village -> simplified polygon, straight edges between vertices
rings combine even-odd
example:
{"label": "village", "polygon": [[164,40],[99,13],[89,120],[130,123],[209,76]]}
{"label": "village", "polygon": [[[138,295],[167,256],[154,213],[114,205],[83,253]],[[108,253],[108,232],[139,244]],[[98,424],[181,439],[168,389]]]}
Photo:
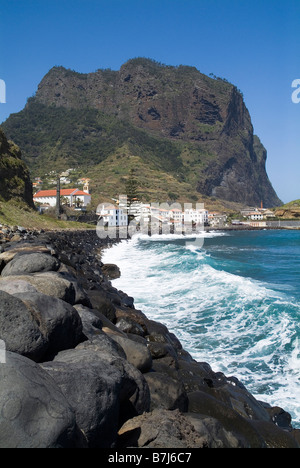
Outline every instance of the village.
{"label": "village", "polygon": [[[267,227],[268,222],[274,219],[274,211],[262,207],[247,207],[243,209],[233,218],[226,212],[210,211],[205,208],[203,203],[196,203],[195,207],[190,203],[184,203],[184,207],[179,203],[143,203],[137,198],[128,200],[127,195],[120,195],[118,200],[114,198],[109,202],[100,203],[95,210],[96,221],[108,227],[116,227],[127,226],[133,221],[142,225],[150,224],[162,227],[172,226],[175,230],[184,225],[200,226],[214,228],[242,227],[259,228]],[[56,187],[50,189],[42,190],[43,180],[37,176],[33,184],[35,204],[40,213],[46,212],[51,208],[56,208],[58,198],[61,207],[67,207],[74,211],[85,212],[92,203],[92,196],[90,192],[90,179],[85,177],[77,179],[75,184],[78,188],[60,188],[71,185],[72,181],[70,174],[75,170],[71,168],[60,174],[59,179],[53,171],[49,173],[47,183]]]}
{"label": "village", "polygon": [[224,228],[242,226],[243,227],[262,228],[267,227],[267,222],[274,218],[274,213],[270,210],[262,208],[248,208],[241,211],[241,219],[230,219],[227,214],[223,213],[205,210],[203,203],[197,203],[195,208],[189,203],[185,203],[183,208],[179,203],[170,204],[166,203],[158,204],[159,203],[144,204],[136,200],[129,206],[128,201],[126,196],[121,196],[118,200],[114,200],[116,204],[105,203],[98,205],[97,214],[104,224],[110,227],[127,226],[132,218],[138,223],[145,225],[149,224],[162,226],[172,226],[175,230],[180,228],[185,225],[197,227]]}

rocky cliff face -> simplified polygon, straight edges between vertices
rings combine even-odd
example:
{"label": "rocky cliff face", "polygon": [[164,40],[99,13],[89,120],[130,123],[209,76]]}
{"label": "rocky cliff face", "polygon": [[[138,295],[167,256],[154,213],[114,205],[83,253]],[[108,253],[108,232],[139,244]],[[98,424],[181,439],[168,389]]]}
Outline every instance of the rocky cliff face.
{"label": "rocky cliff face", "polygon": [[10,141],[9,142],[1,129],[0,130],[0,200],[9,201],[7,200],[14,199],[26,202],[28,205],[33,206],[32,189],[32,185],[30,180],[29,171],[25,164],[21,159],[21,152],[17,145]]}
{"label": "rocky cliff face", "polygon": [[[40,83],[34,100],[44,106],[68,109],[79,109],[87,108],[96,110],[145,131],[152,136],[165,139],[181,150],[180,158],[182,163],[185,180],[192,184],[199,193],[245,204],[260,204],[262,200],[265,206],[278,206],[280,202],[268,178],[265,167],[266,151],[259,140],[254,134],[250,116],[241,94],[236,87],[222,79],[212,79],[201,73],[194,67],[181,66],[177,67],[165,66],[151,60],[139,58],[128,61],[118,71],[99,70],[94,73],[82,74],[60,67],[53,67]],[[9,131],[13,134],[14,130],[12,125],[8,125]]]}

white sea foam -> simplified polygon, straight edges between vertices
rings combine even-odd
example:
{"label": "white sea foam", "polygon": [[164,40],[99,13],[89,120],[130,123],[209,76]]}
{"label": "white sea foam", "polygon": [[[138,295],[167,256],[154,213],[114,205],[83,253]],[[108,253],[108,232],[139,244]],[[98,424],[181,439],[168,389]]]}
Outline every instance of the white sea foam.
{"label": "white sea foam", "polygon": [[[257,398],[282,407],[291,412],[294,424],[300,425],[300,412],[299,407],[300,385],[299,374],[300,360],[299,341],[296,337],[300,314],[299,304],[288,301],[284,294],[274,290],[269,285],[215,268],[205,250],[192,243],[186,245],[173,242],[174,238],[150,238],[146,236],[136,236],[130,241],[124,241],[105,252],[103,262],[118,264],[121,270],[121,277],[112,284],[135,298],[135,307],[141,309],[150,318],[164,323],[181,341],[185,349],[189,351],[196,360],[208,362],[215,371],[221,371],[228,375],[233,375],[240,379]],[[212,237],[222,233],[204,233]]]}

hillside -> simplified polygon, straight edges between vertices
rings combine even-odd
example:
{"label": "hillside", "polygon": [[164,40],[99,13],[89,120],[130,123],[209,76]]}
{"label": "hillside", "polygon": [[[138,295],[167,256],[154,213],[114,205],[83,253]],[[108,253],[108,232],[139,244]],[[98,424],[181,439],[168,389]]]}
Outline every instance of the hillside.
{"label": "hillside", "polygon": [[182,66],[176,67],[162,65],[149,59],[138,58],[130,60],[121,67],[119,71],[99,70],[94,73],[82,74],[60,67],[53,67],[41,82],[35,95],[21,112],[10,116],[3,126],[8,135],[21,146],[26,161],[33,175],[42,176],[45,171],[52,169],[61,171],[71,167],[82,169],[85,175],[91,178],[91,187],[97,199],[105,195],[114,197],[123,191],[131,169],[135,169],[140,191],[146,200],[163,201],[175,199],[179,201],[203,201],[203,196],[249,205],[279,206],[280,202],[268,178],[265,168],[267,153],[260,141],[254,134],[250,116],[240,92],[224,79],[207,77],[193,67]]}
{"label": "hillside", "polygon": [[21,158],[21,153],[19,147],[11,141],[7,140],[6,136],[0,128],[0,239],[2,234],[1,225],[15,226],[14,225],[24,226],[29,229],[44,229],[48,230],[77,229],[90,229],[94,227],[84,223],[60,220],[46,214],[42,216],[35,210],[33,202],[32,189],[32,185],[28,168]]}
{"label": "hillside", "polygon": [[0,201],[8,201],[14,199],[33,207],[32,188],[29,171],[21,157],[21,152],[17,145],[12,142],[7,140],[6,136],[0,128]]}
{"label": "hillside", "polygon": [[275,216],[279,218],[288,219],[299,219],[300,217],[300,200],[295,200],[277,208],[275,212]]}
{"label": "hillside", "polygon": [[89,229],[93,230],[95,226],[85,223],[60,219],[59,220],[54,217],[47,214],[40,215],[35,209],[30,208],[27,204],[18,202],[14,200],[7,202],[0,201],[0,240],[3,233],[1,226],[5,225],[10,227],[19,226],[23,227],[29,230],[62,231],[86,230]]}

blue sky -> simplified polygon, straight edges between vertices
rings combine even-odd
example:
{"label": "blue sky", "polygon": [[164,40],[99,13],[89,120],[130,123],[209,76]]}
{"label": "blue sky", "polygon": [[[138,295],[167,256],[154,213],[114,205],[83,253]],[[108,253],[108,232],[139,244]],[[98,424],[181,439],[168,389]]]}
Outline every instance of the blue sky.
{"label": "blue sky", "polygon": [[246,105],[250,112],[255,133],[259,136],[268,152],[267,170],[272,183],[280,198],[286,202],[300,198],[300,105],[292,102],[292,81],[300,78],[300,0],[87,0],[0,0],[0,78],[6,82],[6,103],[0,103],[0,124],[12,113],[19,112],[24,106],[28,97],[33,96],[41,79],[54,65],[62,65],[80,72],[92,72],[99,68],[111,68],[116,70],[130,58],[141,56],[151,58],[169,65],[192,65],[205,74],[213,73],[229,80],[243,92]]}

